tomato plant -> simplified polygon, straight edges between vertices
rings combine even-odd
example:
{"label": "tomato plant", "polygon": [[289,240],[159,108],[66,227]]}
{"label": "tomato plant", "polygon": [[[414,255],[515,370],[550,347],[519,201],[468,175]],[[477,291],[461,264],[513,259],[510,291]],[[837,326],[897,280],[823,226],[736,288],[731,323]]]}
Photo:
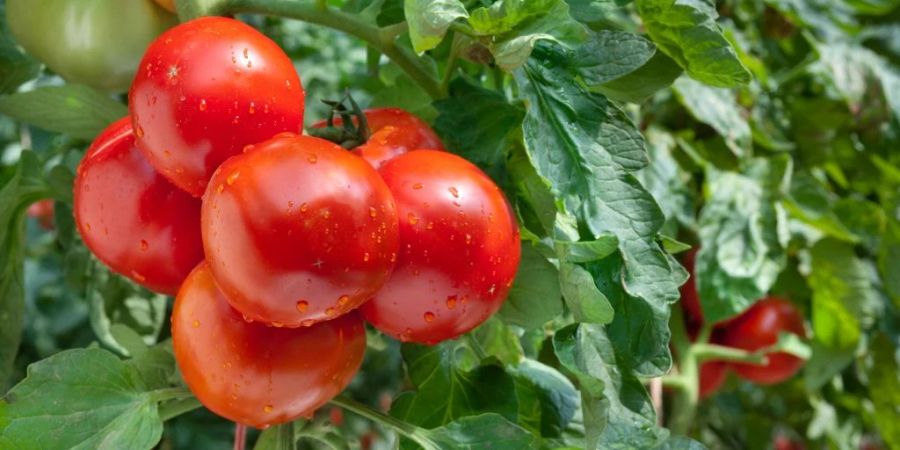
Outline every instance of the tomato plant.
{"label": "tomato plant", "polygon": [[120,92],[128,89],[144,51],[149,43],[162,32],[176,23],[176,18],[152,2],[144,0],[93,0],[88,2],[65,0],[8,0],[6,4],[6,13],[10,31],[20,45],[55,72],[68,81]]}
{"label": "tomato plant", "polygon": [[[0,449],[19,448],[448,450],[677,449],[900,449],[900,326],[900,51],[896,45],[900,4],[892,0],[723,1],[601,0],[73,0],[1,1],[0,56]],[[53,219],[50,230],[28,215]]]}
{"label": "tomato plant", "polygon": [[226,161],[214,175],[204,196],[202,220],[203,240],[210,269],[232,305],[249,318],[291,327],[303,326],[345,314],[369,299],[385,283],[395,264],[399,247],[397,208],[387,185],[365,161],[329,142],[317,138],[286,133],[256,145],[250,150]]}

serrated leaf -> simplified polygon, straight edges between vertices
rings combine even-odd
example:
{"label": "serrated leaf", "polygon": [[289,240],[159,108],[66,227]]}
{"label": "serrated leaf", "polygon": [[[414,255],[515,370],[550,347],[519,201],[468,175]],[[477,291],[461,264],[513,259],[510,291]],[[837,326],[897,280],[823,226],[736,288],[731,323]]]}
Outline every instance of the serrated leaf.
{"label": "serrated leaf", "polygon": [[657,46],[680,65],[693,78],[712,86],[723,87],[732,87],[747,84],[752,77],[740,60],[735,50],[724,36],[715,21],[718,16],[714,3],[710,0],[636,0],[635,4],[649,35]]}
{"label": "serrated leaf", "polygon": [[518,422],[537,435],[548,437],[558,437],[573,418],[579,403],[579,393],[569,379],[553,368],[534,360],[526,359],[516,366],[508,369],[516,382],[516,395],[519,403]]}
{"label": "serrated leaf", "polygon": [[535,447],[535,438],[525,430],[497,414],[481,414],[483,415],[463,417],[445,426],[422,433],[434,446],[433,450],[512,450],[529,449]]}
{"label": "serrated leaf", "polygon": [[590,273],[579,265],[568,263],[561,263],[559,275],[561,291],[568,307],[577,322],[601,324],[609,323],[613,320],[614,312],[610,302],[596,286]]}
{"label": "serrated leaf", "polygon": [[587,41],[573,50],[571,60],[572,67],[581,77],[588,86],[596,86],[619,78],[636,70],[649,62],[656,52],[656,46],[649,40],[636,34],[622,31],[603,30],[590,33]]}
{"label": "serrated leaf", "polygon": [[67,84],[62,86],[49,86],[38,88],[32,91],[0,96],[0,113],[47,130],[67,134],[73,137],[87,140],[92,139],[109,124],[128,114],[127,108],[107,95],[86,86],[74,84]]}
{"label": "serrated leaf", "polygon": [[596,86],[591,87],[592,91],[598,92],[614,100],[624,102],[641,103],[657,92],[670,86],[683,72],[682,68],[675,63],[671,58],[658,50],[647,63],[633,71],[623,76]]}
{"label": "serrated leaf", "polygon": [[717,133],[723,137],[730,150],[739,157],[748,155],[751,149],[752,141],[751,129],[747,120],[741,113],[742,109],[736,100],[735,93],[729,90],[707,86],[691,78],[681,78],[674,82],[673,88],[682,104],[696,119],[712,127]]}
{"label": "serrated leaf", "polygon": [[553,338],[554,350],[561,364],[575,377],[581,389],[587,448],[619,449],[652,448],[661,443],[667,438],[667,432],[655,426],[655,413],[648,394],[640,381],[628,372],[620,369],[613,347],[602,326],[587,324],[569,326],[558,331]]}
{"label": "serrated leaf", "polygon": [[569,16],[568,7],[564,0],[501,0],[491,5],[473,10],[469,18],[469,23],[477,34],[491,37],[489,47],[494,57],[495,63],[504,70],[511,71],[523,65],[530,55],[538,40],[549,40],[562,44],[579,42],[586,37],[586,28]]}
{"label": "serrated leaf", "polygon": [[707,169],[706,204],[700,215],[700,247],[696,260],[696,276],[699,295],[706,320],[713,323],[726,319],[744,310],[767,293],[786,264],[785,248],[788,240],[786,214],[779,202],[786,190],[792,167],[791,160],[785,157],[774,157],[770,159],[751,159],[741,173],[720,171],[711,167]]}
{"label": "serrated leaf", "polygon": [[451,24],[458,19],[468,17],[468,14],[462,2],[458,0],[404,0],[404,12],[409,28],[410,39],[416,52],[421,53],[434,48],[442,41]]}
{"label": "serrated leaf", "polygon": [[834,210],[836,199],[834,195],[828,191],[824,183],[808,172],[797,172],[791,179],[790,196],[784,204],[791,216],[808,224],[829,236],[849,242],[855,242],[859,239],[844,225]]}
{"label": "serrated leaf", "polygon": [[615,235],[610,234],[602,234],[593,240],[572,242],[564,241],[556,241],[555,244],[561,259],[574,263],[583,263],[597,261],[610,255],[618,249],[619,243]]}
{"label": "serrated leaf", "polygon": [[[651,193],[667,219],[664,231],[673,234],[677,233],[676,222],[689,226],[694,224],[695,195],[690,188],[691,174],[682,168],[674,156],[676,142],[672,135],[657,127],[649,127],[644,133],[647,140],[647,147],[651,161],[649,165],[635,173],[643,186]],[[674,249],[665,248],[671,253],[675,253]],[[664,248],[667,243],[664,239]]]}
{"label": "serrated leaf", "polygon": [[523,241],[522,246],[520,265],[514,282],[507,299],[498,314],[505,322],[519,326],[527,330],[539,328],[562,313],[563,308],[558,269],[542,255],[529,243]]}
{"label": "serrated leaf", "polygon": [[110,352],[98,349],[76,349],[64,351],[30,366],[27,377],[10,391],[0,403],[5,423],[0,431],[0,447],[26,449],[54,448],[79,449],[150,449],[159,441],[163,427],[157,411],[157,403],[134,367],[121,361]]}
{"label": "serrated leaf", "polygon": [[900,421],[896,420],[900,412],[900,364],[897,359],[896,347],[897,343],[890,340],[883,334],[878,334],[875,339],[873,345],[873,363],[868,372],[869,382],[869,398],[873,402],[875,423],[888,448],[897,448],[900,444]]}

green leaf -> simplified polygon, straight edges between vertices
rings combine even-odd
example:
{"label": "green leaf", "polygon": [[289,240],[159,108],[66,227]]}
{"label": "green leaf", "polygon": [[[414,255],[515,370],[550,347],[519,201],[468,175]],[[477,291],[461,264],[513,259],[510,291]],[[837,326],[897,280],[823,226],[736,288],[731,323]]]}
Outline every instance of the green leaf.
{"label": "green leaf", "polygon": [[596,286],[590,273],[578,264],[562,263],[560,267],[559,275],[561,291],[568,307],[577,322],[603,324],[612,322],[614,313],[609,301]]}
{"label": "green leaf", "polygon": [[622,31],[602,30],[598,32],[591,32],[587,41],[572,51],[571,61],[572,67],[581,77],[588,86],[596,86],[617,79],[630,73],[647,64],[656,52],[656,48],[650,40],[636,34]]}
{"label": "green leaf", "polygon": [[462,417],[487,412],[495,412],[515,422],[518,407],[515,397],[514,382],[501,367],[494,365],[484,365],[471,368],[471,357],[460,353],[468,349],[453,340],[434,346],[403,344],[402,351],[409,377],[416,389],[416,393],[406,393],[395,399],[391,409],[391,415],[427,429],[447,424]]}
{"label": "green leaf", "polygon": [[869,396],[874,406],[875,423],[888,448],[895,448],[900,447],[900,421],[896,420],[900,412],[900,363],[898,363],[896,349],[898,344],[890,340],[883,334],[879,334],[875,339],[873,345],[873,363],[868,373],[869,383]]}
{"label": "green leaf", "polygon": [[690,78],[681,78],[675,82],[673,87],[680,101],[695,119],[711,126],[717,133],[723,137],[730,150],[739,157],[748,155],[751,149],[752,141],[751,129],[747,120],[742,114],[743,110],[736,100],[734,92],[726,89],[710,87]]}
{"label": "green leaf", "polygon": [[569,380],[555,369],[534,360],[526,359],[517,366],[508,369],[516,382],[516,394],[519,404],[518,419],[519,423],[534,433],[546,437],[558,437],[573,418],[580,400],[578,392]]}
{"label": "green leaf", "polygon": [[797,172],[791,179],[790,196],[785,203],[788,212],[794,217],[814,227],[829,236],[849,242],[855,242],[859,239],[844,225],[834,210],[836,199],[834,195],[828,191],[824,183],[808,172]]}
{"label": "green leaf", "polygon": [[553,337],[553,347],[560,362],[576,379],[581,390],[587,448],[619,449],[634,448],[653,448],[667,438],[665,430],[655,427],[655,413],[649,396],[639,380],[620,368],[613,347],[602,326],[587,324],[569,326],[558,331]]}
{"label": "green leaf", "polygon": [[554,242],[561,259],[573,263],[583,263],[596,261],[604,258],[612,254],[618,249],[619,243],[615,235],[611,234],[602,234],[594,240],[573,242],[561,241]]}
{"label": "green leaf", "polygon": [[873,263],[856,257],[853,245],[832,239],[824,239],[817,242],[810,251],[811,259],[811,268],[808,281],[813,292],[812,307],[812,323],[816,340],[828,348],[839,350],[849,350],[855,348],[864,330],[872,325],[880,308],[881,298],[876,286],[877,274]]}
{"label": "green leaf", "polygon": [[682,68],[662,52],[656,52],[646,64],[623,76],[596,86],[592,86],[590,90],[598,92],[616,101],[640,103],[657,92],[670,86],[683,72]]}
{"label": "green leaf", "polygon": [[511,132],[518,129],[524,115],[522,109],[509,103],[504,96],[496,91],[485,89],[476,85],[464,78],[458,78],[451,83],[448,98],[434,102],[434,107],[439,111],[433,127],[442,138],[445,145],[448,149],[483,167],[495,166],[505,160]]}
{"label": "green leaf", "polygon": [[885,290],[892,299],[895,305],[900,309],[900,224],[892,221],[888,226],[881,244],[881,248],[878,254],[878,265],[882,280],[884,280]]}
{"label": "green leaf", "polygon": [[517,333],[497,317],[492,317],[470,333],[470,338],[478,341],[482,351],[490,357],[495,357],[505,365],[517,365],[524,357],[523,350]]}
{"label": "green leaf", "polygon": [[481,414],[483,415],[463,417],[442,427],[420,433],[440,450],[515,450],[536,448],[535,438],[530,433],[501,416],[497,414]]}
{"label": "green leaf", "polygon": [[92,270],[87,291],[87,298],[91,306],[90,315],[91,325],[98,339],[104,344],[122,354],[128,354],[110,331],[117,323],[126,326],[137,333],[148,346],[154,344],[166,320],[167,299],[165,295],[151,293],[141,288],[125,278],[114,274],[96,260],[92,260]]}
{"label": "green leaf", "polygon": [[786,157],[774,157],[770,159],[755,159],[748,161],[742,173],[720,171],[711,167],[707,168],[706,205],[700,213],[700,247],[696,261],[697,285],[703,311],[708,321],[712,323],[726,319],[744,310],[767,293],[786,264],[785,248],[788,240],[786,214],[779,202],[784,193],[791,174],[792,162]]}
{"label": "green leaf", "polygon": [[484,7],[473,10],[469,19],[469,23],[476,33],[485,36],[491,36],[489,47],[497,65],[504,70],[511,71],[524,65],[538,40],[549,40],[562,44],[569,44],[582,41],[586,36],[586,28],[569,16],[568,7],[564,0],[501,0],[488,7]]}
{"label": "green leaf", "polygon": [[855,354],[855,349],[834,349],[827,347],[814,340],[810,345],[811,353],[809,360],[805,363],[803,372],[805,384],[809,391],[814,391],[819,390],[853,362]]}
{"label": "green leaf", "polygon": [[468,14],[462,2],[458,0],[404,0],[404,12],[409,28],[410,39],[416,52],[421,53],[434,48],[442,41],[451,24],[458,19],[468,17]]}
{"label": "green leaf", "polygon": [[38,88],[32,91],[0,96],[0,113],[47,130],[67,134],[73,137],[87,140],[92,139],[109,124],[128,114],[127,108],[107,95],[86,86],[74,84],[67,84],[62,86],[49,86]]}
{"label": "green leaf", "polygon": [[562,313],[563,309],[561,290],[557,268],[542,255],[529,242],[522,242],[521,260],[516,277],[507,299],[498,314],[505,322],[522,327],[527,330],[539,328]]}
{"label": "green leaf", "polygon": [[[647,140],[649,154],[651,163],[636,174],[641,183],[652,195],[661,208],[666,218],[666,233],[677,234],[673,220],[686,225],[694,225],[695,198],[690,186],[691,175],[680,166],[674,156],[676,142],[672,135],[657,127],[649,127],[644,133]],[[670,253],[675,251],[667,248]]]}
{"label": "green leaf", "polygon": [[722,87],[733,87],[746,84],[750,81],[751,75],[741,62],[735,50],[725,37],[715,21],[718,16],[714,3],[710,0],[636,0],[637,9],[650,36],[659,49],[665,53],[683,67],[691,77],[711,86]]}
{"label": "green leaf", "polygon": [[54,448],[79,449],[149,449],[154,447],[161,437],[163,427],[157,412],[157,402],[141,378],[137,369],[131,365],[121,361],[108,351],[97,349],[74,349],[62,352],[30,366],[27,377],[9,392],[0,403],[3,421],[0,425],[0,447],[26,449]]}
{"label": "green leaf", "polygon": [[827,82],[828,86],[836,91],[838,95],[845,100],[852,109],[858,109],[865,103],[871,102],[870,94],[872,90],[873,81],[880,84],[882,94],[895,119],[900,121],[900,73],[879,56],[870,50],[861,46],[843,43],[830,43],[815,46],[819,56],[817,64],[812,66],[811,71]]}
{"label": "green leaf", "polygon": [[626,261],[624,282],[627,292],[659,305],[674,302],[678,297],[678,287],[686,278],[686,274],[678,264],[672,264],[654,239],[665,219],[654,199],[640,184],[633,173],[647,165],[648,161],[642,136],[624,113],[602,96],[585,91],[561,68],[551,63],[558,55],[549,54],[547,66],[534,59],[515,75],[521,95],[529,105],[523,127],[526,152],[538,175],[549,183],[553,195],[561,200],[568,211],[574,213],[595,236],[611,233],[619,239],[619,249]]}

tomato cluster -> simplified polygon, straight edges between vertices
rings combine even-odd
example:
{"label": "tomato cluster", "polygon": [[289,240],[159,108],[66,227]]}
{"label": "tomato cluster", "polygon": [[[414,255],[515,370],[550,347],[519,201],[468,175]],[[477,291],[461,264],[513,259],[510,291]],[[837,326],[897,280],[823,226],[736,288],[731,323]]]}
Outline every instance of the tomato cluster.
{"label": "tomato cluster", "polygon": [[[791,302],[781,298],[770,296],[759,300],[737,317],[714,325],[710,339],[712,343],[753,352],[763,351],[776,344],[780,333],[792,333],[806,338],[803,316]],[[765,354],[766,361],[762,364],[741,363],[717,361],[708,361],[701,364],[699,378],[700,397],[707,397],[717,391],[725,382],[729,371],[733,370],[738,376],[754,383],[767,385],[779,383],[790,378],[798,372],[803,364],[803,360],[786,352],[769,352]],[[684,314],[684,321],[690,338],[694,340],[705,322],[694,278],[694,264],[697,251],[693,250],[686,255],[684,262],[692,276],[681,289],[681,303]]]}
{"label": "tomato cluster", "polygon": [[520,237],[515,217],[500,189],[472,163],[445,151],[436,134],[423,121],[400,109],[374,109],[359,113],[356,125],[367,126],[368,139],[350,151],[319,137],[303,135],[304,89],[290,59],[276,44],[251,27],[229,18],[202,18],[170,28],[148,46],[129,91],[129,114],[98,135],[79,166],[74,189],[76,225],[87,246],[111,269],[152,290],[176,296],[172,317],[172,335],[176,359],[187,385],[207,408],[236,422],[262,427],[309,415],[341,391],[359,369],[367,341],[362,319],[400,340],[434,344],[472,330],[499,309],[510,288],[520,260]]}

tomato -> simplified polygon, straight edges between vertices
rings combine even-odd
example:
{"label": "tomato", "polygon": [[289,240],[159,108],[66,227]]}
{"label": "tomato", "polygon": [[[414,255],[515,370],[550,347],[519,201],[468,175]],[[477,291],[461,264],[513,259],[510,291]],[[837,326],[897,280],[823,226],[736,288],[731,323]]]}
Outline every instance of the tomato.
{"label": "tomato", "polygon": [[419,150],[396,157],[378,170],[395,196],[400,217],[400,235],[401,249],[395,271],[382,289],[361,308],[365,319],[381,331],[401,340],[432,344],[455,337],[476,327],[500,308],[512,284],[520,260],[520,238],[516,220],[500,189],[478,168],[464,159],[449,153],[431,150]]}
{"label": "tomato", "polygon": [[176,12],[175,3],[174,5],[174,0],[155,0],[157,4],[158,4],[167,10],[174,13]]}
{"label": "tomato", "polygon": [[54,229],[54,216],[55,208],[53,199],[43,199],[30,205],[27,210],[27,215],[37,221],[40,226],[46,230],[50,230]]}
{"label": "tomato", "polygon": [[[423,149],[444,150],[443,145],[434,131],[422,120],[406,111],[398,108],[376,108],[363,111],[371,134],[366,143],[355,148],[353,152],[367,160],[373,167],[378,168],[391,159],[412,150]],[[325,121],[314,123],[313,128],[321,128],[327,125]],[[334,122],[337,127],[344,122],[337,117]]]}
{"label": "tomato", "polygon": [[[757,302],[746,311],[734,319],[722,325],[721,344],[749,351],[755,351],[776,344],[780,332],[794,333],[802,337],[806,337],[802,314],[787,300],[774,297],[768,297]],[[760,365],[733,362],[732,367],[739,376],[759,384],[776,384],[791,377],[803,366],[803,360],[788,353],[778,352],[767,355],[768,363]]]}
{"label": "tomato", "polygon": [[685,315],[685,324],[692,339],[694,339],[699,329],[703,324],[704,318],[696,286],[695,271],[695,264],[697,249],[691,249],[685,256],[683,262],[690,275],[688,281],[680,287],[681,297],[681,305]]}
{"label": "tomato", "polygon": [[280,132],[301,130],[304,110],[304,90],[290,58],[271,40],[251,27],[233,19],[217,17],[204,17],[180,25],[169,30],[152,43],[147,50],[130,92],[130,104],[138,145],[154,167],[179,187],[196,196],[202,195],[213,171],[228,157],[240,153],[245,146],[266,140]]}
{"label": "tomato", "polygon": [[720,361],[709,361],[701,364],[699,370],[699,394],[701,399],[706,398],[710,396],[721,388],[727,378],[728,365]]}
{"label": "tomato", "polygon": [[332,143],[318,138],[284,133],[226,161],[213,176],[203,200],[202,230],[207,259],[215,278],[233,305],[250,319],[289,327],[304,326],[344,314],[370,298],[386,281],[395,263],[399,249],[397,212],[391,193],[376,171],[362,159]]}
{"label": "tomato", "polygon": [[78,230],[89,249],[103,262],[113,270],[152,290],[173,295],[184,279],[203,258],[203,251],[200,230],[200,201],[178,189],[152,168],[135,145],[130,119],[126,117],[112,124],[96,138],[78,167],[74,188],[74,212]]}
{"label": "tomato", "polygon": [[207,408],[219,415],[239,423],[261,428],[312,415],[314,411],[342,391],[349,383],[361,365],[366,345],[365,329],[362,321],[355,312],[308,328],[281,329],[245,321],[240,313],[231,308],[216,284],[206,264],[202,263],[187,278],[176,299],[172,316],[172,338],[176,360],[185,381],[192,392]]}
{"label": "tomato", "polygon": [[6,0],[7,22],[15,39],[32,55],[68,81],[119,92],[127,90],[135,74],[142,54],[152,40],[166,29],[177,23],[177,18],[149,0]]}

